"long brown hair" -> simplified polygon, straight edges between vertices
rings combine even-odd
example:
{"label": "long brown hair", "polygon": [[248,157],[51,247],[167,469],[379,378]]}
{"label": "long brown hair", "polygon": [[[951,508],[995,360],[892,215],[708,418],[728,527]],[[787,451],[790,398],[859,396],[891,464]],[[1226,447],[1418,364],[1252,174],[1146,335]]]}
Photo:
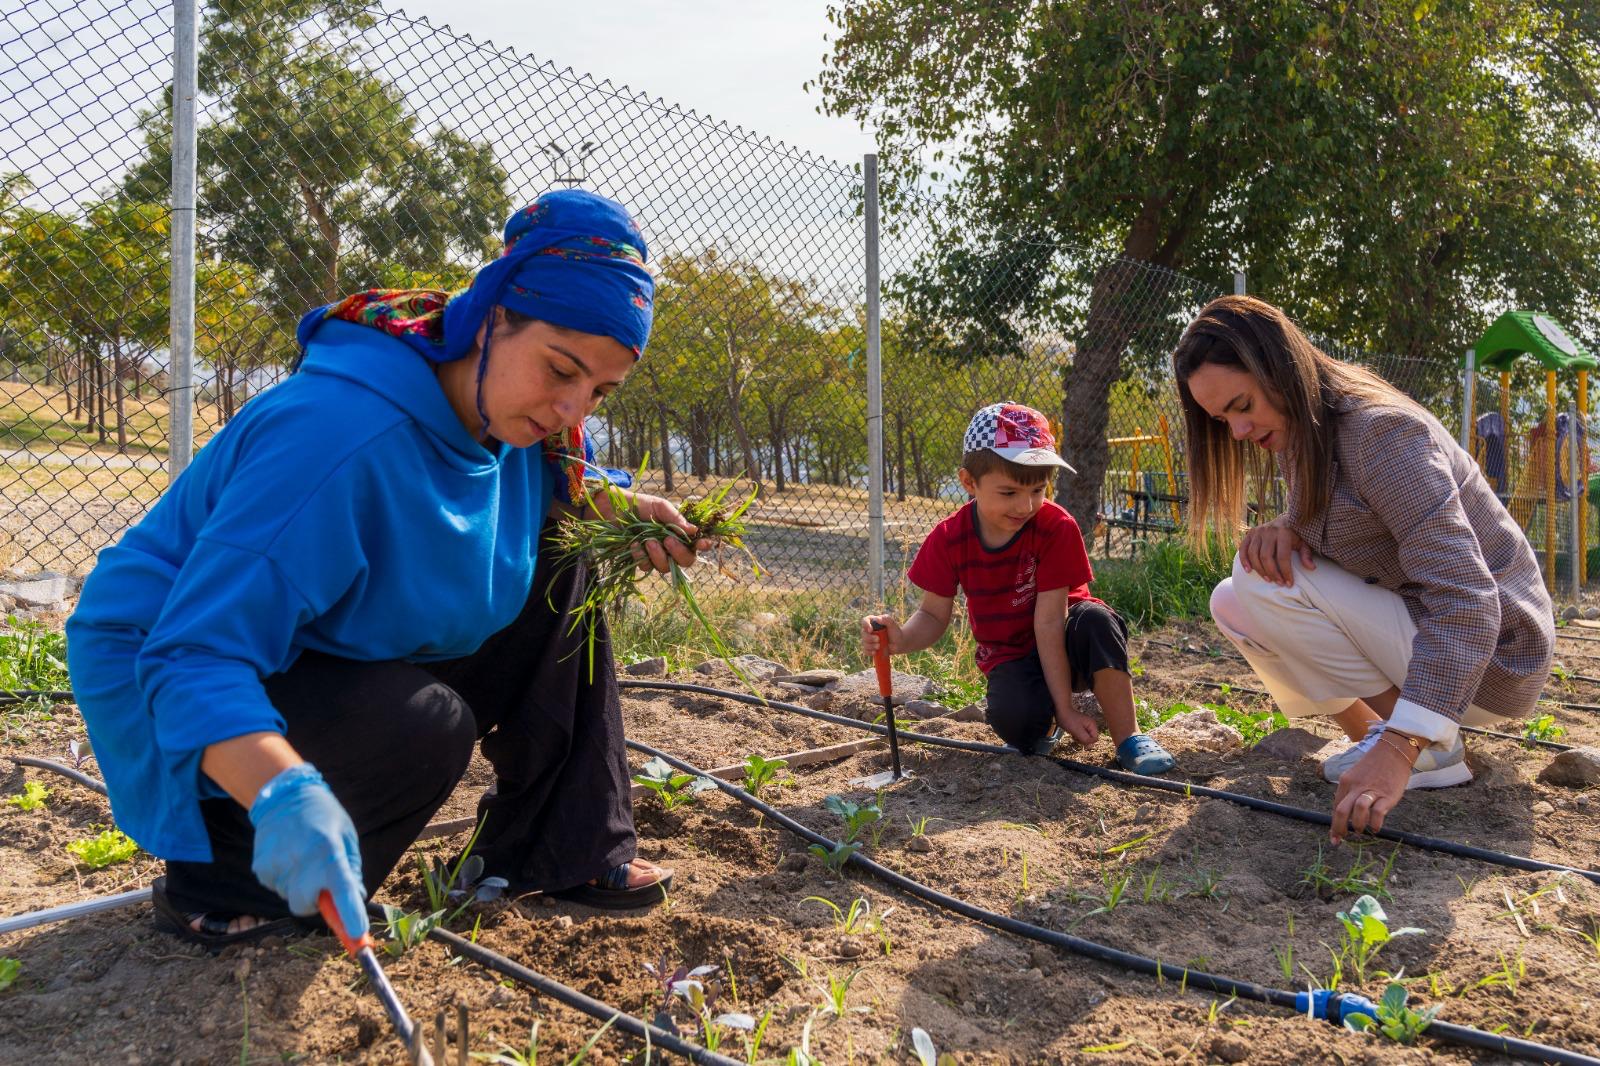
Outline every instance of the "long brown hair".
{"label": "long brown hair", "polygon": [[1229,543],[1245,522],[1245,472],[1264,472],[1267,460],[1246,442],[1235,440],[1226,424],[1213,418],[1193,398],[1187,382],[1202,365],[1216,365],[1249,372],[1284,415],[1288,439],[1287,452],[1302,505],[1298,520],[1311,523],[1328,506],[1326,475],[1334,457],[1338,411],[1346,400],[1415,406],[1406,396],[1375,373],[1335,359],[1318,349],[1279,308],[1250,296],[1225,296],[1208,303],[1186,330],[1173,355],[1173,367],[1186,424],[1190,503],[1189,536],[1196,545],[1206,547],[1208,526]]}

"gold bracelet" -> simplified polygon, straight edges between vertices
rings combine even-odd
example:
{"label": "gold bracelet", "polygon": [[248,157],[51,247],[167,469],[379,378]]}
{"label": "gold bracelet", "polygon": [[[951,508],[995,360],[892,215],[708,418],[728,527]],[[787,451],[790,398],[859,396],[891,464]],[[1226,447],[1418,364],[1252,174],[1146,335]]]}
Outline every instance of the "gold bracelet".
{"label": "gold bracelet", "polygon": [[[1393,736],[1398,740],[1403,740],[1410,745],[1411,756],[1408,760],[1409,764],[1414,765],[1422,750],[1422,746],[1416,738],[1397,734],[1391,734],[1387,729],[1379,736],[1384,739]],[[1408,748],[1397,744],[1389,745],[1402,754],[1402,758],[1408,755]]]}

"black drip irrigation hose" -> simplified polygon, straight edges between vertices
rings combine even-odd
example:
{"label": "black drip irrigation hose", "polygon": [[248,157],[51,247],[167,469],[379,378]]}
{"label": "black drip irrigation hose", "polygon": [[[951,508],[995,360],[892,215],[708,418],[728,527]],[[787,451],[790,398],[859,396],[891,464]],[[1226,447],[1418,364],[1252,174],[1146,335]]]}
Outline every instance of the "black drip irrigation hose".
{"label": "black drip irrigation hose", "polygon": [[[1222,994],[1289,1009],[1307,1017],[1319,1017],[1338,1025],[1353,1014],[1375,1015],[1375,1005],[1363,996],[1326,990],[1290,992],[1220,975],[1180,967],[980,908],[899,873],[856,852],[847,856],[847,864],[859,867],[890,886],[937,907],[991,927],[1128,970],[1178,983],[1181,987],[1196,986]],[[1576,1052],[1434,1020],[1424,1032],[1444,1041],[1529,1061],[1574,1066],[1600,1066],[1600,1059]],[[735,784],[708,777],[716,787],[802,839],[833,851],[840,845],[749,794]],[[643,743],[629,740],[626,746],[701,778],[708,776],[693,765]]]}
{"label": "black drip irrigation hose", "polygon": [[0,690],[0,705],[17,702],[22,702],[33,699],[45,698],[57,702],[72,702],[76,699],[70,690]]}
{"label": "black drip irrigation hose", "polygon": [[[1122,784],[1139,786],[1191,797],[1220,799],[1252,809],[1323,826],[1331,825],[1331,814],[1299,808],[1258,797],[1102,767],[1053,756],[1041,757],[1073,771]],[[1600,885],[1600,871],[1589,870],[1486,849],[1385,827],[1371,836],[1427,850],[1520,870],[1573,874]],[[678,682],[619,680],[618,687],[699,693],[753,705],[774,708],[868,732],[887,735],[886,727],[801,706],[710,687]],[[1017,755],[1016,748],[903,731],[899,734],[909,741],[977,753]]]}
{"label": "black drip irrigation hose", "polygon": [[[656,1047],[708,1066],[742,1066],[741,1062],[686,1041],[672,1033],[645,1022],[524,966],[509,958],[437,926],[428,933],[429,938],[445,945],[453,951],[494,972],[504,975],[598,1020],[614,1022],[614,1029],[646,1041],[649,1046]],[[369,904],[369,912],[381,918],[381,908]]]}
{"label": "black drip irrigation hose", "polygon": [[[1557,742],[1528,737],[1477,727],[1459,725],[1459,730],[1472,734],[1513,741],[1522,744],[1532,744],[1559,751],[1571,750],[1573,746]],[[1185,679],[1184,683],[1248,695],[1270,698],[1270,693],[1260,689],[1228,683],[1199,679]]]}
{"label": "black drip irrigation hose", "polygon": [[7,755],[8,759],[18,765],[43,769],[69,779],[104,796],[108,795],[106,787],[102,782],[73,768],[48,760],[24,756]]}

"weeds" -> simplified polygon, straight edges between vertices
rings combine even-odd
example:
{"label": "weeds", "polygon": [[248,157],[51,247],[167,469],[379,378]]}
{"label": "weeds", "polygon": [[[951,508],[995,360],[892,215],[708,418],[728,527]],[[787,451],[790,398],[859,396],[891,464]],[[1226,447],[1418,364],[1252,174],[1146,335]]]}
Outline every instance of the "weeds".
{"label": "weeds", "polygon": [[[1287,718],[1274,709],[1253,713],[1237,709],[1223,702],[1204,702],[1197,706],[1183,701],[1176,701],[1159,710],[1141,698],[1136,705],[1137,720],[1142,730],[1147,732],[1176,716],[1202,710],[1211,710],[1219,721],[1239,731],[1246,745],[1252,745],[1273,731],[1287,726]],[[1223,698],[1229,694],[1224,685]]]}
{"label": "weeds", "polygon": [[1553,742],[1565,735],[1566,731],[1563,727],[1557,724],[1553,714],[1544,714],[1536,717],[1526,723],[1522,735],[1524,740],[1531,742],[1544,741]]}
{"label": "weeds", "polygon": [[815,986],[824,994],[820,1009],[823,1013],[832,1015],[835,1019],[841,1019],[848,1013],[870,1013],[870,1008],[862,1006],[851,1007],[847,1005],[847,998],[853,982],[862,971],[859,967],[843,977],[829,972],[826,985],[819,984]]}
{"label": "weeds", "polygon": [[11,796],[6,801],[7,805],[18,808],[23,811],[32,811],[44,806],[51,792],[41,784],[34,781],[25,781],[22,792]]}
{"label": "weeds", "polygon": [[1274,948],[1274,955],[1284,979],[1285,984],[1292,985],[1294,972],[1294,948],[1293,944],[1294,930],[1294,918],[1291,912],[1288,917],[1287,940],[1282,948]]}
{"label": "weeds", "polygon": [[1393,1041],[1403,1044],[1412,1044],[1428,1028],[1438,1011],[1438,1005],[1416,1010],[1407,1006],[1408,994],[1403,984],[1392,980],[1376,1005],[1376,1016],[1353,1014],[1345,1018],[1345,1026],[1356,1031],[1375,1030]]}
{"label": "weeds", "polygon": [[[522,1050],[502,1043],[498,1052],[493,1054],[473,1053],[473,1058],[484,1060],[494,1066],[537,1066],[539,1055],[539,1022],[536,1018],[531,1025],[528,1044]],[[566,1066],[580,1066],[601,1038],[612,1026],[621,1015],[614,1015],[595,1032],[573,1058],[567,1061]]]}
{"label": "weeds", "polygon": [[1366,854],[1367,844],[1357,842],[1350,869],[1342,875],[1335,873],[1328,864],[1320,843],[1315,862],[1303,872],[1299,884],[1306,886],[1321,899],[1328,900],[1343,894],[1356,894],[1369,895],[1392,901],[1392,897],[1386,888],[1399,848],[1391,850],[1381,866]]}
{"label": "weeds", "polygon": [[21,969],[21,961],[15,958],[7,957],[0,957],[0,992],[4,992],[15,983]]}
{"label": "weeds", "polygon": [[68,842],[65,849],[83,864],[97,870],[132,858],[138,852],[138,846],[121,831],[113,828],[104,830],[95,837]]}
{"label": "weeds", "polygon": [[7,617],[7,629],[0,631],[0,690],[64,690],[70,687],[65,660],[66,646],[64,633],[53,631],[37,621]]}
{"label": "weeds", "polygon": [[1501,964],[1499,969],[1489,972],[1472,985],[1471,989],[1503,987],[1511,997],[1515,998],[1521,983],[1526,975],[1526,966],[1520,950],[1513,961],[1508,962],[1502,951],[1497,953]]}
{"label": "weeds", "polygon": [[655,793],[662,803],[663,809],[670,812],[678,807],[692,803],[700,793],[717,788],[711,779],[676,770],[657,756],[642,765],[640,772],[633,775],[632,780]]}

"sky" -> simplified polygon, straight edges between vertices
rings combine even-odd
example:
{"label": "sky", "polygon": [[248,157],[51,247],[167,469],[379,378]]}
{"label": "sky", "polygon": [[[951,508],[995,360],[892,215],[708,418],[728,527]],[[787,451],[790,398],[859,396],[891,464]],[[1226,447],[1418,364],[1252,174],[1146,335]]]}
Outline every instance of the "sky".
{"label": "sky", "polygon": [[[608,4],[574,3],[569,0],[390,0],[385,6],[444,25],[479,42],[510,47],[524,55],[612,82],[843,163],[852,163],[874,148],[873,138],[849,119],[818,116],[819,93],[801,89],[822,70],[829,30],[826,0],[624,0]],[[608,12],[602,19],[592,15],[598,7]]]}

